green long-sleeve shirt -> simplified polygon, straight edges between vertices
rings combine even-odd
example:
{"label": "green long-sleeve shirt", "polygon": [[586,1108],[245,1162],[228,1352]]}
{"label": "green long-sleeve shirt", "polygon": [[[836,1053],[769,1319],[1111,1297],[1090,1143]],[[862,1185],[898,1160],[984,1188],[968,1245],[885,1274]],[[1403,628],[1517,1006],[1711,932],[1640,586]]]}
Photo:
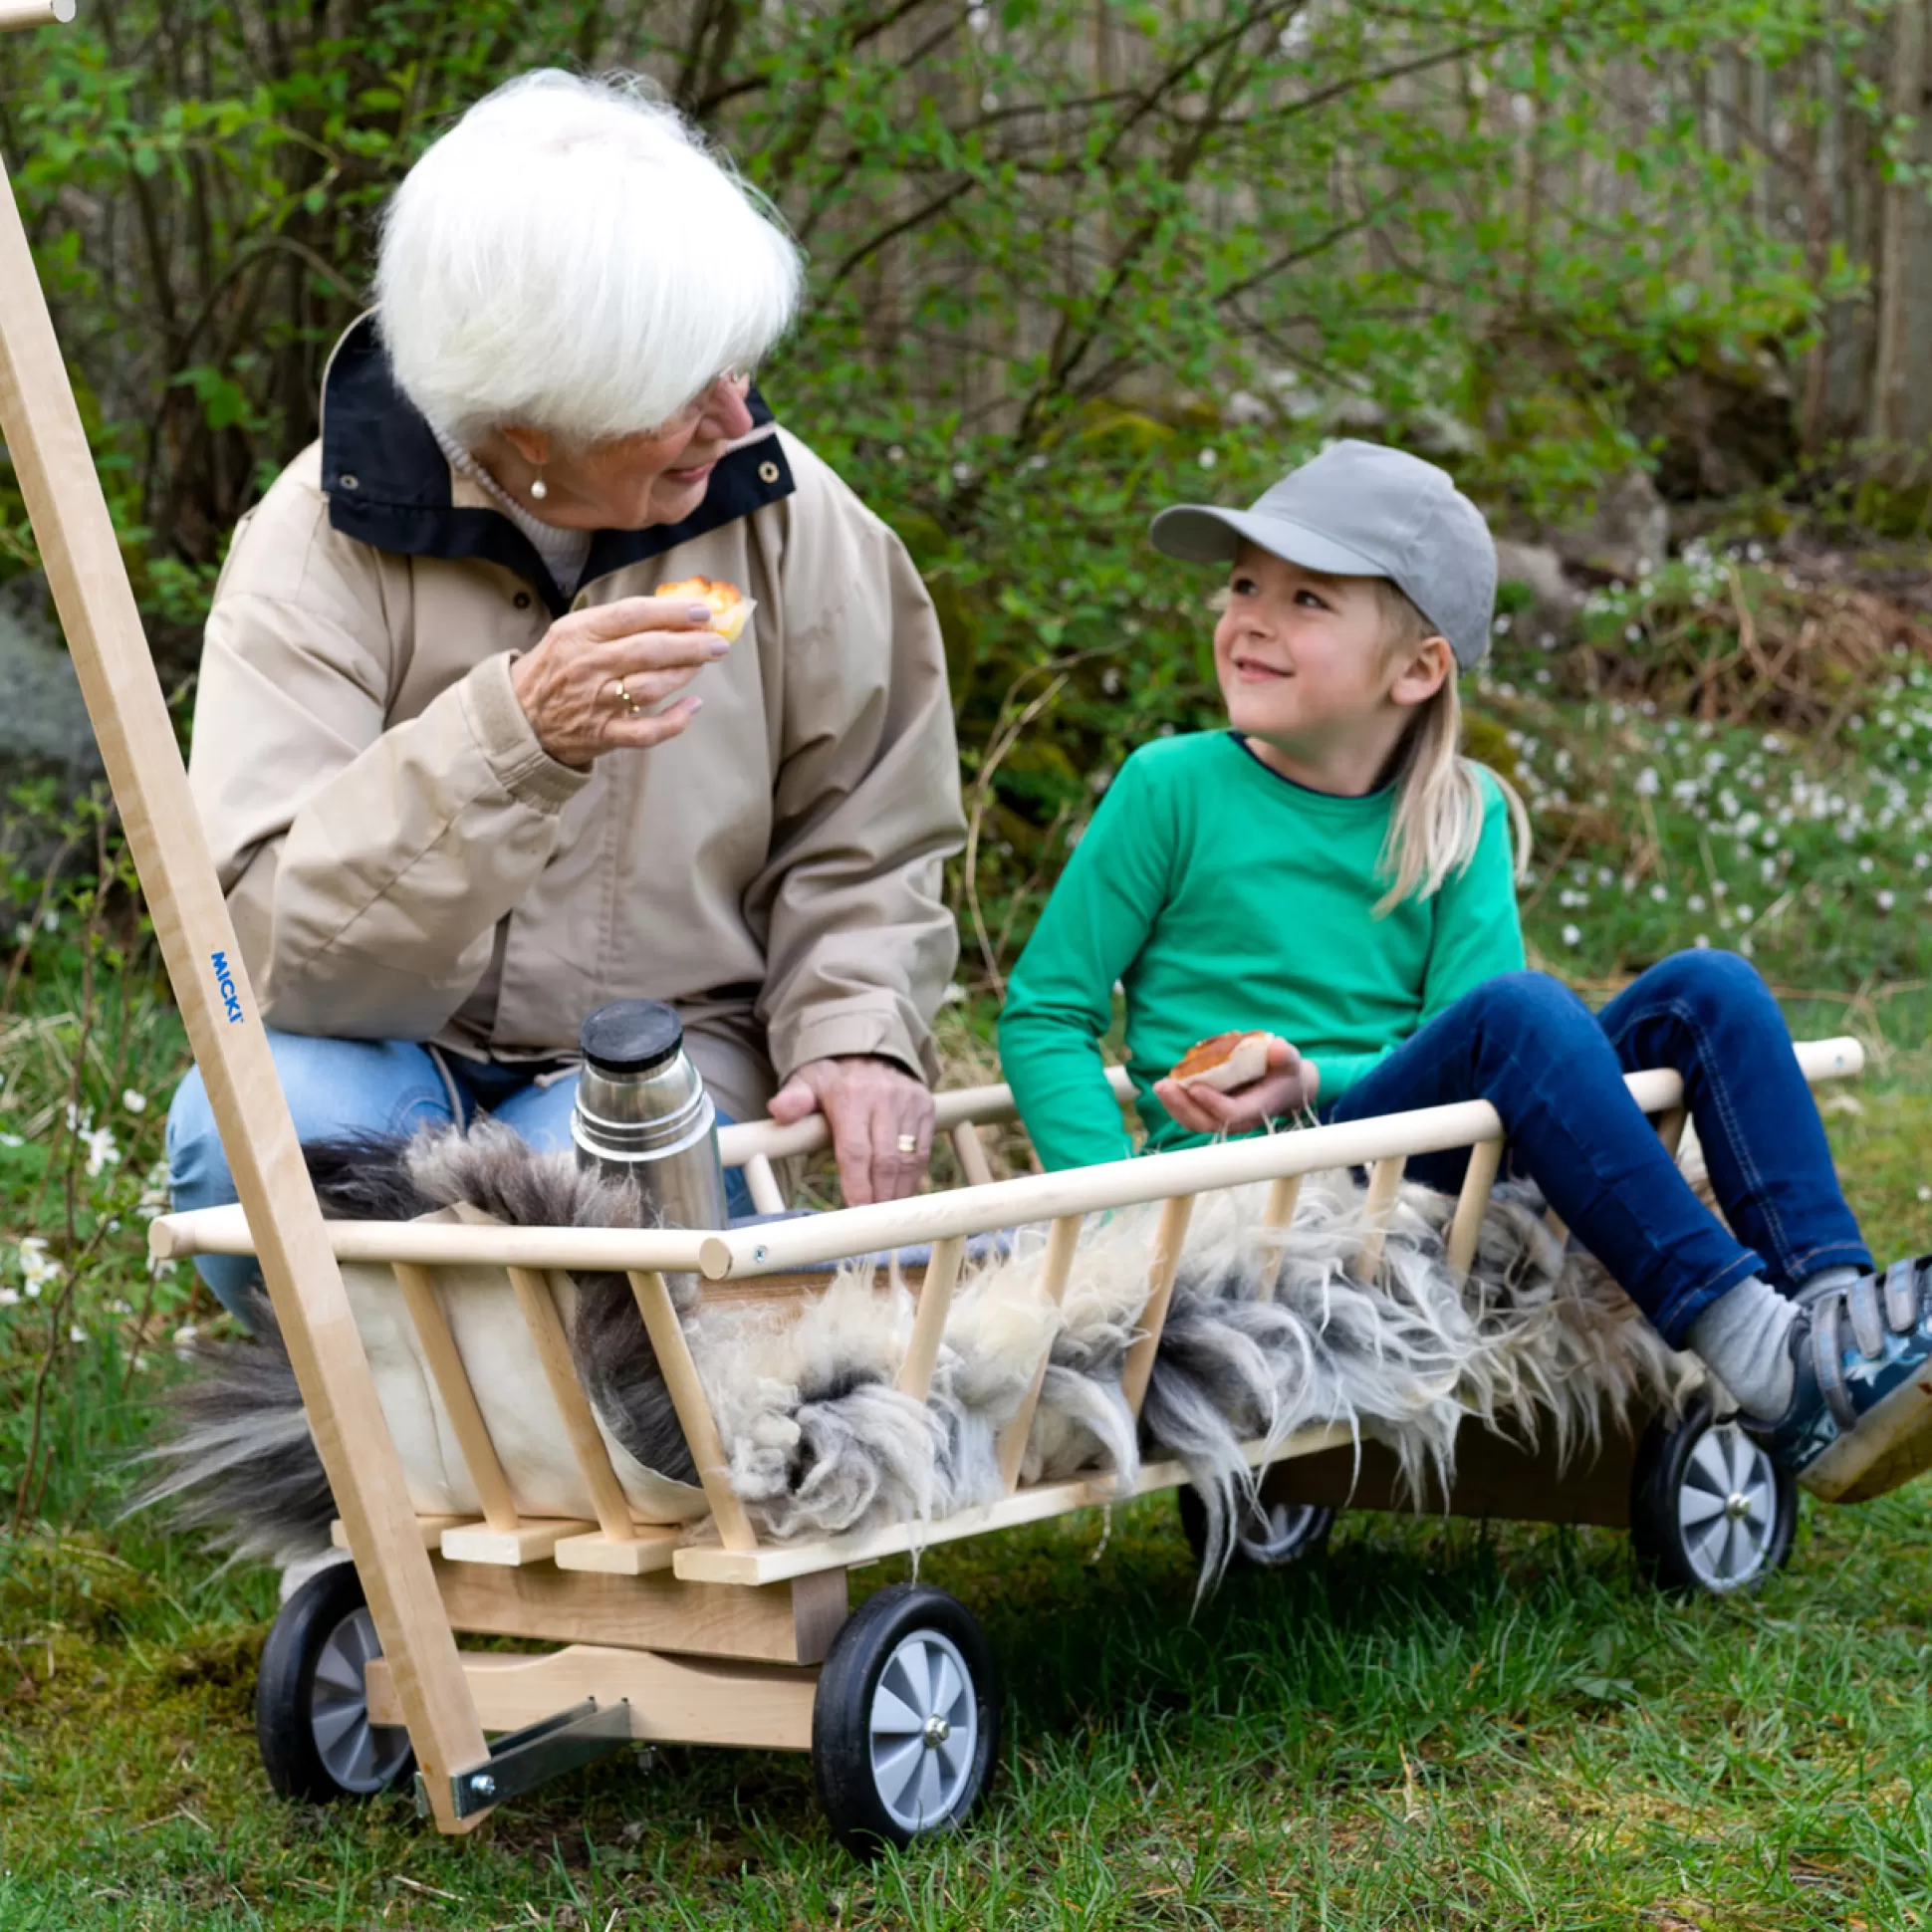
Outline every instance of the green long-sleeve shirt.
{"label": "green long-sleeve shirt", "polygon": [[1105,1080],[1098,1042],[1110,1026],[1113,985],[1125,985],[1127,1061],[1152,1148],[1164,1150],[1193,1141],[1148,1091],[1195,1041],[1229,1030],[1268,1030],[1289,1040],[1320,1068],[1325,1106],[1434,1015],[1489,978],[1524,966],[1504,795],[1487,775],[1485,824],[1474,858],[1427,901],[1406,900],[1378,920],[1372,910],[1387,887],[1377,865],[1395,796],[1391,787],[1365,797],[1336,797],[1301,787],[1267,769],[1231,732],[1158,740],[1129,757],[1075,849],[1011,981],[999,1032],[1003,1068],[1041,1160],[1050,1169],[1126,1157],[1133,1148]]}

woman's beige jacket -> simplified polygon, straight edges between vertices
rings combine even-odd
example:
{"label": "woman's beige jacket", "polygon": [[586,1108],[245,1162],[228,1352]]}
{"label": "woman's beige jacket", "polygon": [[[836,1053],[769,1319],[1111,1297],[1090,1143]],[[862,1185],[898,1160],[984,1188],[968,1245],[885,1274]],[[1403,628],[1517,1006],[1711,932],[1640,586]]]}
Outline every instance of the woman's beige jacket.
{"label": "woman's beige jacket", "polygon": [[[811,451],[772,425],[721,462],[699,514],[675,529],[598,535],[583,588],[567,607],[535,551],[481,489],[453,473],[423,422],[395,392],[368,318],[339,345],[325,387],[322,438],[293,462],[238,530],[209,617],[194,722],[190,778],[266,1023],[296,1033],[433,1042],[478,1058],[543,1061],[572,1054],[584,1015],[612,998],[659,997],[680,1007],[699,1067],[733,1115],[762,1112],[774,1079],[820,1057],[879,1053],[933,1078],[930,1023],[957,957],[956,929],[940,897],[940,866],[961,841],[957,759],[942,648],[932,605],[901,544]],[[509,667],[562,609],[633,596],[696,574],[736,583],[759,606],[732,652],[694,681],[704,707],[681,737],[652,750],[605,755],[584,774],[547,756],[513,696]]]}

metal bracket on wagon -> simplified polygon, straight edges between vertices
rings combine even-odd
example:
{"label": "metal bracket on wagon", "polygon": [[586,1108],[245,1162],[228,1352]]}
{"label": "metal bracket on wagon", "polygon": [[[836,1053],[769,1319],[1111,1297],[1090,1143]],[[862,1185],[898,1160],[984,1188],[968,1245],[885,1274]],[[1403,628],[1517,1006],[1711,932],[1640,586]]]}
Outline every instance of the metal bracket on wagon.
{"label": "metal bracket on wagon", "polygon": [[[494,1740],[488,1761],[450,1777],[452,1809],[456,1818],[467,1818],[530,1792],[557,1776],[614,1753],[633,1742],[628,1699],[602,1706],[594,1698]],[[430,1811],[426,1781],[419,1771],[414,1782],[417,1814],[427,1816]]]}

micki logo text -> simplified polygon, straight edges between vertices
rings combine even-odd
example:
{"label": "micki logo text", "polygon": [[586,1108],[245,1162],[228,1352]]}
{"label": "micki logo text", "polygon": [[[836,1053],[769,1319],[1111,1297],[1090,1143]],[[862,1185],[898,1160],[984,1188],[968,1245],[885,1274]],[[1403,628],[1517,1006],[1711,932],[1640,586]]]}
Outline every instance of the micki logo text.
{"label": "micki logo text", "polygon": [[217,987],[230,1024],[242,1023],[244,1016],[234,975],[224,952],[217,950],[211,956]]}

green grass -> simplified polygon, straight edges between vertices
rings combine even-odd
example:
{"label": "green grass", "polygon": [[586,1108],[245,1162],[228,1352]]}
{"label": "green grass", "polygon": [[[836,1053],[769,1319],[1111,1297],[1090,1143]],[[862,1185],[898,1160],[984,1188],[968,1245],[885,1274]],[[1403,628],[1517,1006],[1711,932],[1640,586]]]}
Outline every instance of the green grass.
{"label": "green grass", "polygon": [[[1007,1744],[990,1808],[970,1831],[861,1868],[828,1840],[802,1757],[678,1750],[603,1764],[504,1810],[468,1841],[441,1840],[399,1800],[327,1811],[283,1806],[269,1794],[252,1741],[253,1668],[274,1606],[273,1581],[116,1517],[174,1329],[209,1318],[182,1272],[147,1287],[139,1201],[159,1149],[161,1101],[182,1064],[179,1031],[137,974],[105,974],[89,1023],[72,932],[37,961],[20,1014],[0,1025],[0,1503],[15,1494],[34,1374],[51,1337],[46,1484],[23,1535],[0,1545],[0,1928],[65,1928],[902,1927],[1912,1927],[1932,1919],[1931,1482],[1857,1509],[1807,1508],[1793,1566],[1748,1601],[1661,1600],[1636,1579],[1619,1535],[1345,1516],[1328,1557],[1293,1573],[1233,1579],[1196,1613],[1190,1561],[1167,1498],[1068,1520],[934,1552],[921,1570],[982,1617],[1004,1674]],[[1680,944],[1751,942],[1799,1033],[1857,1032],[1872,1067],[1826,1113],[1847,1190],[1880,1253],[1932,1251],[1932,922],[1924,918],[1932,787],[1896,727],[1920,700],[1911,681],[1803,763],[1744,731],[1671,729],[1637,710],[1557,700],[1519,668],[1485,693],[1547,827],[1527,922],[1537,956],[1599,990]],[[95,1173],[63,1114],[69,1093],[117,1138]],[[29,1297],[17,1242],[36,1233],[66,1272]],[[1825,788],[1817,815],[1791,806],[1793,776]],[[907,1572],[888,1563],[854,1578],[865,1589]]]}
{"label": "green grass", "polygon": [[980,1825],[866,1871],[827,1842],[801,1758],[672,1750],[584,1772],[499,1814],[470,1842],[438,1840],[399,1800],[324,1811],[283,1807],[267,1794],[249,1730],[252,1668],[272,1592],[143,1542],[38,1539],[18,1548],[4,1585],[7,1750],[0,1820],[0,1922],[12,1928],[427,1925],[982,1926],[1902,1926],[1918,1923],[1932,1820],[1922,1766],[1932,1742],[1922,1621],[1932,1584],[1932,1499],[1918,1489],[1856,1511],[1811,1511],[1792,1570],[1749,1602],[1665,1601],[1634,1582],[1618,1536],[1347,1519],[1328,1557],[1301,1573],[1236,1579],[1190,1620],[1190,1562],[1163,1498],[1121,1513],[1097,1563],[1098,1519],[1087,1516],[932,1556],[923,1570],[983,1617],[1007,1679],[1005,1771]]}
{"label": "green grass", "polygon": [[[268,1792],[252,1740],[252,1669],[273,1608],[273,1581],[113,1518],[119,1458],[140,1433],[110,1332],[79,1354],[53,1415],[72,1529],[38,1528],[0,1557],[0,1925],[15,1928],[711,1927],[1903,1927],[1925,1922],[1932,1837],[1931,1483],[1856,1510],[1808,1509],[1792,1568],[1749,1601],[1663,1600],[1635,1578],[1619,1535],[1345,1516],[1329,1555],[1300,1572],[1235,1579],[1195,1614],[1189,1555],[1164,1497],[1116,1513],[1108,1535],[1096,1513],[932,1553],[920,1573],[961,1596],[984,1621],[1006,1680],[1007,1747],[989,1811],[969,1833],[862,1869],[827,1840],[803,1758],[689,1750],[604,1764],[505,1810],[471,1841],[440,1841],[400,1800],[327,1811],[283,1806]],[[1932,1098],[1895,1080],[1830,1119],[1839,1158],[1878,1247],[1932,1247],[1932,1204],[1919,1197]],[[902,1563],[860,1572],[862,1589],[907,1573]]]}

